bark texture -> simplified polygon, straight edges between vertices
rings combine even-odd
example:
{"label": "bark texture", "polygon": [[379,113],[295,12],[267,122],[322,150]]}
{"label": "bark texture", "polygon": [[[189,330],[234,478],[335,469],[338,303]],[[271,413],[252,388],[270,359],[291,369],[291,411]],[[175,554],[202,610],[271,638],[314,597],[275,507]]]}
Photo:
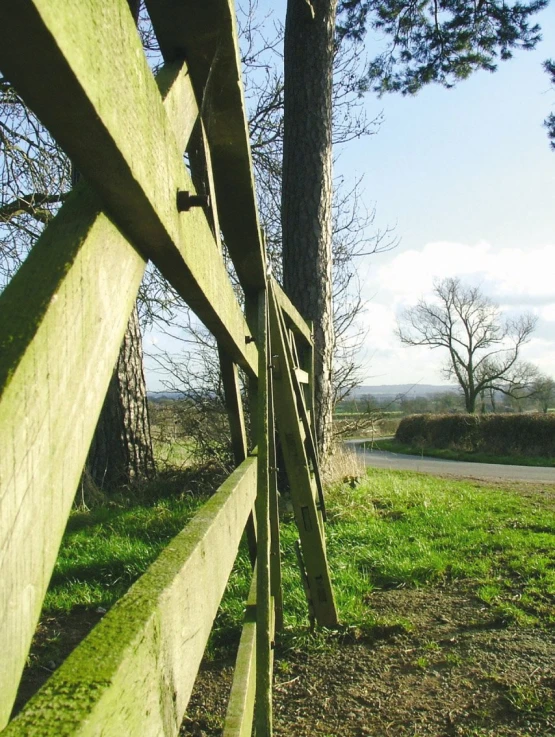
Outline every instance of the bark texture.
{"label": "bark texture", "polygon": [[330,446],[333,399],[331,376],[333,340],[331,258],[332,138],[332,79],[336,0],[289,0],[287,6],[284,54],[284,72],[285,78],[282,201],[283,253],[283,271],[284,289],[304,318],[313,322],[315,351],[315,425],[320,456],[324,462]]}
{"label": "bark texture", "polygon": [[[113,488],[119,485],[152,478],[155,470],[143,364],[142,342],[137,307],[135,306],[131,314],[91,445],[85,467],[85,474],[99,488]],[[128,4],[136,24],[139,16],[140,0],[128,0]],[[74,186],[81,176],[73,166],[72,178]]]}
{"label": "bark texture", "polygon": [[136,306],[131,315],[93,439],[87,460],[86,469],[91,479],[98,487],[110,489],[118,485],[151,478],[154,473],[154,462],[143,365],[143,359],[140,328]]}

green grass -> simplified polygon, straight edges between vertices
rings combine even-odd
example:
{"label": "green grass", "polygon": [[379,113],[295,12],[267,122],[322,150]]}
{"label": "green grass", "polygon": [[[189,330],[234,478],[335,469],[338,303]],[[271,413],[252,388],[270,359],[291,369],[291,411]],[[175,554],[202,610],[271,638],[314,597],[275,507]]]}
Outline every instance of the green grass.
{"label": "green grass", "polygon": [[164,547],[185,525],[206,499],[205,496],[182,493],[160,498],[151,485],[152,501],[143,493],[139,502],[119,497],[116,501],[85,511],[73,511],[69,519],[49,588],[43,606],[43,613],[49,615],[66,614],[80,607],[94,608],[99,607],[110,608],[154,560]]}
{"label": "green grass", "polygon": [[194,444],[191,440],[182,440],[153,439],[153,447],[158,469],[175,468],[180,469],[191,465],[193,456]]}
{"label": "green grass", "polygon": [[[411,623],[401,618],[379,619],[373,611],[371,592],[399,587],[422,587],[458,579],[465,582],[498,620],[523,626],[555,624],[555,510],[543,508],[528,496],[474,482],[445,480],[411,473],[370,470],[357,487],[338,483],[328,493],[327,549],[342,626],[338,633],[312,634],[308,626],[306,601],[300,583],[294,550],[298,533],[292,519],[284,520],[281,530],[286,630],[279,640],[286,647],[327,647],[337,635],[370,635],[389,627],[410,629]],[[185,493],[133,504],[130,500],[71,515],[44,608],[46,614],[63,614],[79,608],[110,607],[149,565],[169,540],[185,525],[202,503],[204,498]],[[251,570],[245,550],[241,550],[218,616],[209,649],[211,656],[227,653],[238,642]]]}
{"label": "green grass", "polygon": [[[452,481],[408,473],[371,470],[355,489],[346,484],[337,484],[328,493],[327,549],[342,626],[340,633],[372,636],[389,628],[411,629],[411,623],[399,617],[385,621],[374,614],[370,596],[373,591],[401,587],[419,587],[457,580],[464,581],[491,612],[492,619],[509,624],[555,626],[555,513],[514,492],[473,482]],[[286,631],[280,638],[285,647],[305,646],[326,647],[331,635],[311,635],[307,627],[306,605],[294,559],[294,543],[298,536],[295,526],[289,521],[282,525],[282,548],[285,563],[283,574]],[[211,653],[220,656],[227,643],[239,641],[240,625],[238,621],[248,587],[248,566],[244,555],[232,574],[231,591],[225,596],[216,624]]]}
{"label": "green grass", "polygon": [[535,466],[544,467],[555,467],[555,459],[546,457],[506,456],[500,456],[483,453],[477,453],[460,451],[449,449],[441,449],[425,448],[403,444],[393,439],[389,440],[379,438],[371,445],[377,450],[385,450],[398,453],[421,456],[437,457],[449,460],[467,461],[481,463],[489,463],[507,465]]}

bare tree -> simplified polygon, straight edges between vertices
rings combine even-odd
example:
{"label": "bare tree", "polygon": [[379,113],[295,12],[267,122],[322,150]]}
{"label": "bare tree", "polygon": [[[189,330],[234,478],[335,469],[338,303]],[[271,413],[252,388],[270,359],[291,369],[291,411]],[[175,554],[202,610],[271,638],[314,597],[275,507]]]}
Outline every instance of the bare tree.
{"label": "bare tree", "polygon": [[8,80],[0,75],[0,289],[5,287],[26,256],[45,226],[54,216],[70,187],[70,167],[68,159],[36,117],[23,102]]}
{"label": "bare tree", "polygon": [[530,381],[530,365],[518,361],[522,346],[527,343],[536,325],[536,317],[526,314],[514,320],[503,320],[499,308],[476,287],[464,287],[458,278],[448,278],[436,283],[434,289],[435,301],[420,299],[416,306],[406,309],[399,320],[397,334],[405,345],[445,349],[449,353],[443,374],[449,379],[456,379],[464,395],[466,412],[475,413],[477,398],[488,390],[496,390],[508,395],[518,395]]}

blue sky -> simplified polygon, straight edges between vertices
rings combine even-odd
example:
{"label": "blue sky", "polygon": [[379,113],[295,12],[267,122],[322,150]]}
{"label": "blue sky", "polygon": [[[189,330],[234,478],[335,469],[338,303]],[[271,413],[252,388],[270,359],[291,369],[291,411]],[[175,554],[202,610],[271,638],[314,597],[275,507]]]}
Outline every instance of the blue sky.
{"label": "blue sky", "polygon": [[[362,292],[368,303],[364,321],[369,331],[361,358],[364,364],[364,383],[441,383],[442,354],[427,349],[403,347],[394,335],[396,316],[403,307],[415,303],[418,297],[430,295],[434,278],[459,275],[464,282],[481,285],[484,292],[499,304],[507,316],[530,310],[540,318],[533,338],[524,349],[523,358],[537,364],[543,372],[555,376],[555,185],[555,154],[550,151],[543,120],[555,106],[555,94],[541,65],[546,58],[555,57],[555,14],[551,6],[537,17],[543,29],[543,40],[534,52],[516,52],[514,60],[500,64],[497,73],[480,72],[450,91],[433,85],[410,99],[395,94],[379,99],[370,94],[363,100],[370,118],[383,111],[384,121],[377,135],[347,144],[339,152],[336,171],[349,177],[364,175],[364,198],[369,208],[376,207],[376,227],[395,226],[400,243],[396,250],[362,259],[359,268]],[[260,0],[261,10],[270,9],[277,20],[284,21],[285,1]]]}
{"label": "blue sky", "polygon": [[555,376],[555,285],[552,277],[555,266],[555,211],[553,204],[555,177],[555,154],[550,151],[543,120],[555,104],[555,91],[551,90],[541,62],[555,55],[555,17],[551,7],[538,17],[543,27],[543,41],[535,51],[518,53],[512,61],[500,65],[496,74],[481,72],[451,90],[431,86],[412,99],[395,96],[365,100],[370,114],[383,108],[385,120],[377,136],[351,144],[340,156],[339,167],[345,172],[365,174],[366,196],[376,203],[378,226],[396,224],[401,243],[394,251],[367,259],[363,271],[363,293],[368,301],[367,318],[370,331],[366,347],[367,383],[438,382],[442,358],[438,352],[401,346],[392,334],[399,309],[430,293],[434,278],[459,275],[464,282],[478,284],[509,315],[528,310],[538,315],[538,327],[531,342],[525,347],[522,357],[537,364],[545,372]]}

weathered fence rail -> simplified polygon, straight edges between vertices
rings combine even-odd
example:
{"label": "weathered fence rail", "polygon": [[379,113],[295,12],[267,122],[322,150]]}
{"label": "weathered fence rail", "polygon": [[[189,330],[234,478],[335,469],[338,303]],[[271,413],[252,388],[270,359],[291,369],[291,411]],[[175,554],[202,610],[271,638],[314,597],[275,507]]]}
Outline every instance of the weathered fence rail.
{"label": "weathered fence rail", "polygon": [[[241,83],[233,3],[229,0],[147,0],[147,5],[165,62],[155,79],[150,71],[126,0],[3,0],[0,4],[0,68],[72,158],[83,177],[0,298],[0,652],[0,726],[7,734],[104,735],[177,735],[214,618],[245,528],[255,566],[224,735],[250,735],[254,720],[258,737],[271,734],[272,641],[282,621],[274,407],[301,541],[305,583],[311,611],[318,622],[330,626],[338,621],[323,542],[323,500],[311,424],[312,348],[310,330],[275,281],[267,278],[263,240],[259,228]],[[217,338],[237,469],[209,502],[8,726],[10,713],[75,492],[130,313],[149,258]],[[236,367],[249,377],[255,456],[247,443]],[[181,211],[178,192],[194,192],[197,182],[207,180],[211,206]],[[227,276],[220,248],[220,228],[245,295],[244,313]],[[190,175],[182,155],[192,139],[200,154],[191,157]]]}

